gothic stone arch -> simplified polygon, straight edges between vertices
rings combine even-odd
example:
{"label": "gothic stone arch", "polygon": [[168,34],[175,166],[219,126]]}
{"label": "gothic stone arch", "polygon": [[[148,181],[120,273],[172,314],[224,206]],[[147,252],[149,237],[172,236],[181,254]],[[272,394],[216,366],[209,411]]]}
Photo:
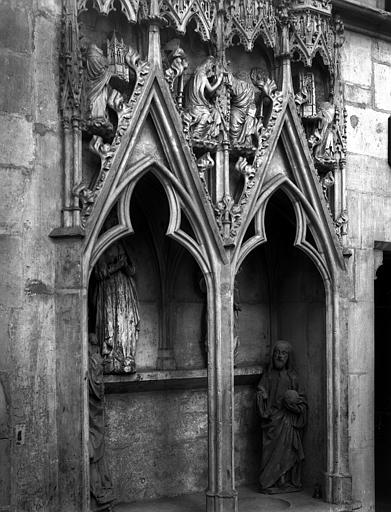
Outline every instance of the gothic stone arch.
{"label": "gothic stone arch", "polygon": [[[164,54],[160,41],[162,21],[168,17],[158,9],[175,12],[175,5],[120,2],[129,21],[136,22],[135,12],[146,21],[139,29],[144,35],[143,59],[135,52],[123,56],[133,75],[133,89],[116,90],[106,105],[116,117],[116,124],[107,118],[97,131],[95,120],[82,111],[83,102],[93,101],[84,88],[85,70],[81,53],[63,52],[67,61],[62,93],[62,108],[64,120],[64,161],[65,169],[63,225],[51,234],[56,243],[57,375],[59,468],[59,491],[62,510],[88,510],[89,496],[87,368],[87,300],[89,274],[99,257],[110,244],[133,232],[129,208],[136,183],[147,173],[152,172],[164,188],[170,212],[167,234],[181,244],[197,262],[205,278],[208,303],[208,486],[206,494],[206,511],[211,512],[238,511],[238,500],[235,479],[233,418],[234,366],[234,334],[233,295],[235,275],[242,261],[254,248],[266,241],[264,218],[268,200],[276,190],[281,189],[292,203],[296,219],[295,246],[310,258],[322,277],[326,300],[327,459],[325,469],[325,498],[329,503],[344,504],[352,501],[348,459],[347,409],[346,352],[346,327],[342,317],[345,306],[345,268],[341,239],[336,234],[330,208],[337,204],[343,208],[343,192],[338,188],[332,205],[318,174],[331,180],[325,153],[312,153],[313,137],[308,143],[298,111],[297,100],[291,78],[290,56],[294,51],[288,20],[295,13],[273,8],[271,1],[265,8],[263,29],[253,22],[253,34],[246,18],[238,21],[250,31],[246,33],[247,49],[252,51],[257,37],[263,38],[280,62],[274,77],[262,78],[259,70],[251,74],[267,103],[257,104],[259,132],[248,132],[247,147],[238,145],[227,127],[231,120],[226,116],[227,96],[219,95],[219,109],[210,108],[221,121],[219,138],[209,132],[204,141],[194,138],[194,111],[183,105],[182,74],[187,79],[184,53],[180,46],[168,58],[168,67],[163,68]],[[214,49],[219,65],[225,66],[225,47],[235,43],[231,19],[211,8],[197,14],[203,17],[201,35]],[[93,187],[82,183],[83,173],[80,159],[83,132],[91,138],[90,146],[101,162]],[[79,39],[77,20],[78,8],[86,8],[86,2],[64,1],[64,23],[65,43],[77,48]],[[340,153],[329,158],[343,177],[343,136],[342,129],[319,115],[324,137],[333,135],[339,142],[333,145]],[[331,7],[328,3],[316,14],[324,17],[328,40],[335,39],[337,33],[331,22]],[[241,176],[242,191],[235,195],[229,191],[233,160]],[[101,234],[103,224],[114,204],[118,204],[118,224]],[[100,13],[111,15],[113,2],[93,3]],[[193,235],[180,228],[183,214],[188,218]],[[105,67],[109,63],[94,46],[89,49]],[[252,221],[255,227],[253,237],[244,236]],[[213,25],[217,35],[216,40],[205,28]],[[211,59],[204,65],[213,67],[216,61]],[[190,75],[200,69],[193,65]],[[101,93],[107,83],[102,80]],[[182,24],[176,27],[183,34]],[[342,219],[339,228],[347,223]]]}

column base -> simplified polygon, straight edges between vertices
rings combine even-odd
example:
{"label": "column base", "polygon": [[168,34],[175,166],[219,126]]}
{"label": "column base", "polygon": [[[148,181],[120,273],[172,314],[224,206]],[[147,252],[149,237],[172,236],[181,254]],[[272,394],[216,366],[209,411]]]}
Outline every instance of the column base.
{"label": "column base", "polygon": [[325,473],[325,501],[329,503],[338,504],[347,504],[352,503],[352,478],[350,474],[345,474]]}
{"label": "column base", "polygon": [[209,491],[206,492],[206,508],[207,512],[238,512],[238,494],[236,490],[232,490],[231,492],[222,493],[216,493]]}

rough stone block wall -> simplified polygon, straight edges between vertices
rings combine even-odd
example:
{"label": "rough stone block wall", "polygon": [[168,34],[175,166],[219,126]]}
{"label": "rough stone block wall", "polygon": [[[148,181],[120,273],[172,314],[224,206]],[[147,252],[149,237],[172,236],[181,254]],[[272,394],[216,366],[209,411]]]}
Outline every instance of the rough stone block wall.
{"label": "rough stone block wall", "polygon": [[[106,395],[107,455],[114,486],[115,494],[119,502],[130,502],[151,499],[162,496],[173,496],[195,492],[204,492],[207,487],[208,454],[207,447],[208,426],[207,421],[207,390],[198,389],[168,390],[148,391]],[[257,481],[260,464],[260,424],[255,402],[256,392],[255,386],[235,386],[235,469],[237,485],[253,483]]]}
{"label": "rough stone block wall", "polygon": [[348,264],[351,278],[349,321],[349,388],[350,463],[353,480],[354,497],[362,501],[364,512],[374,510],[374,333],[373,329],[374,309],[374,280],[375,276],[374,241],[391,241],[391,225],[387,220],[391,215],[391,170],[387,160],[388,134],[388,120],[391,108],[391,44],[359,34],[347,32],[342,61],[343,84],[348,116],[347,198],[349,214],[349,241],[354,253]]}
{"label": "rough stone block wall", "polygon": [[[0,354],[0,381],[3,385],[8,415],[7,426],[1,428],[0,506],[12,506],[12,510],[23,511],[56,510],[57,458],[55,411],[55,314],[53,289],[54,271],[54,249],[48,235],[60,221],[59,212],[61,184],[60,131],[58,112],[58,53],[60,2],[53,0],[1,0],[0,6],[0,136],[2,149],[0,153]],[[7,450],[11,450],[11,458],[3,457]],[[2,451],[7,437],[7,449]]]}

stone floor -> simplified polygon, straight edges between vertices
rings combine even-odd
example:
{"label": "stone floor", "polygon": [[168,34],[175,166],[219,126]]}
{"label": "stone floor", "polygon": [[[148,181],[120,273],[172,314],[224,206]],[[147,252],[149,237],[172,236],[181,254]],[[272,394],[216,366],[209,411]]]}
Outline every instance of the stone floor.
{"label": "stone floor", "polygon": [[[240,489],[239,494],[239,512],[278,512],[286,510],[290,512],[349,512],[354,509],[348,507],[334,506],[312,498],[310,494],[303,492],[270,496],[260,494],[254,489],[246,487]],[[157,500],[127,504],[118,504],[114,509],[115,512],[205,512],[205,494],[193,494],[169,498],[164,498]],[[358,506],[353,508],[358,511]]]}

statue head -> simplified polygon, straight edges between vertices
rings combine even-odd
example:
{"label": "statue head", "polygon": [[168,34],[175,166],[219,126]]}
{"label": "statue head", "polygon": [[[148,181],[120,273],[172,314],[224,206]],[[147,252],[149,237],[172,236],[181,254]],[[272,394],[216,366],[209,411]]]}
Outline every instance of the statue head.
{"label": "statue head", "polygon": [[276,342],[273,348],[273,356],[272,354],[273,367],[278,370],[281,370],[289,366],[289,358],[292,351],[292,346],[288,341],[280,340]]}
{"label": "statue head", "polygon": [[89,341],[88,349],[89,355],[95,354],[99,352],[100,352],[99,342],[96,334],[94,333],[89,333],[88,336],[88,343]]}
{"label": "statue head", "polygon": [[97,345],[99,344],[97,336],[95,333],[89,333],[88,338],[89,343],[92,345]]}
{"label": "statue head", "polygon": [[200,65],[198,69],[201,71],[205,72],[208,76],[212,74],[214,74],[216,63],[216,58],[212,56],[208,56],[206,60]]}
{"label": "statue head", "polygon": [[240,70],[234,73],[235,78],[242,81],[249,82],[249,76],[248,72],[247,72],[243,70]]}
{"label": "statue head", "polygon": [[269,77],[267,72],[261,68],[257,67],[256,68],[252,68],[250,72],[250,77],[253,84],[261,90],[263,90],[264,87],[266,82]]}

